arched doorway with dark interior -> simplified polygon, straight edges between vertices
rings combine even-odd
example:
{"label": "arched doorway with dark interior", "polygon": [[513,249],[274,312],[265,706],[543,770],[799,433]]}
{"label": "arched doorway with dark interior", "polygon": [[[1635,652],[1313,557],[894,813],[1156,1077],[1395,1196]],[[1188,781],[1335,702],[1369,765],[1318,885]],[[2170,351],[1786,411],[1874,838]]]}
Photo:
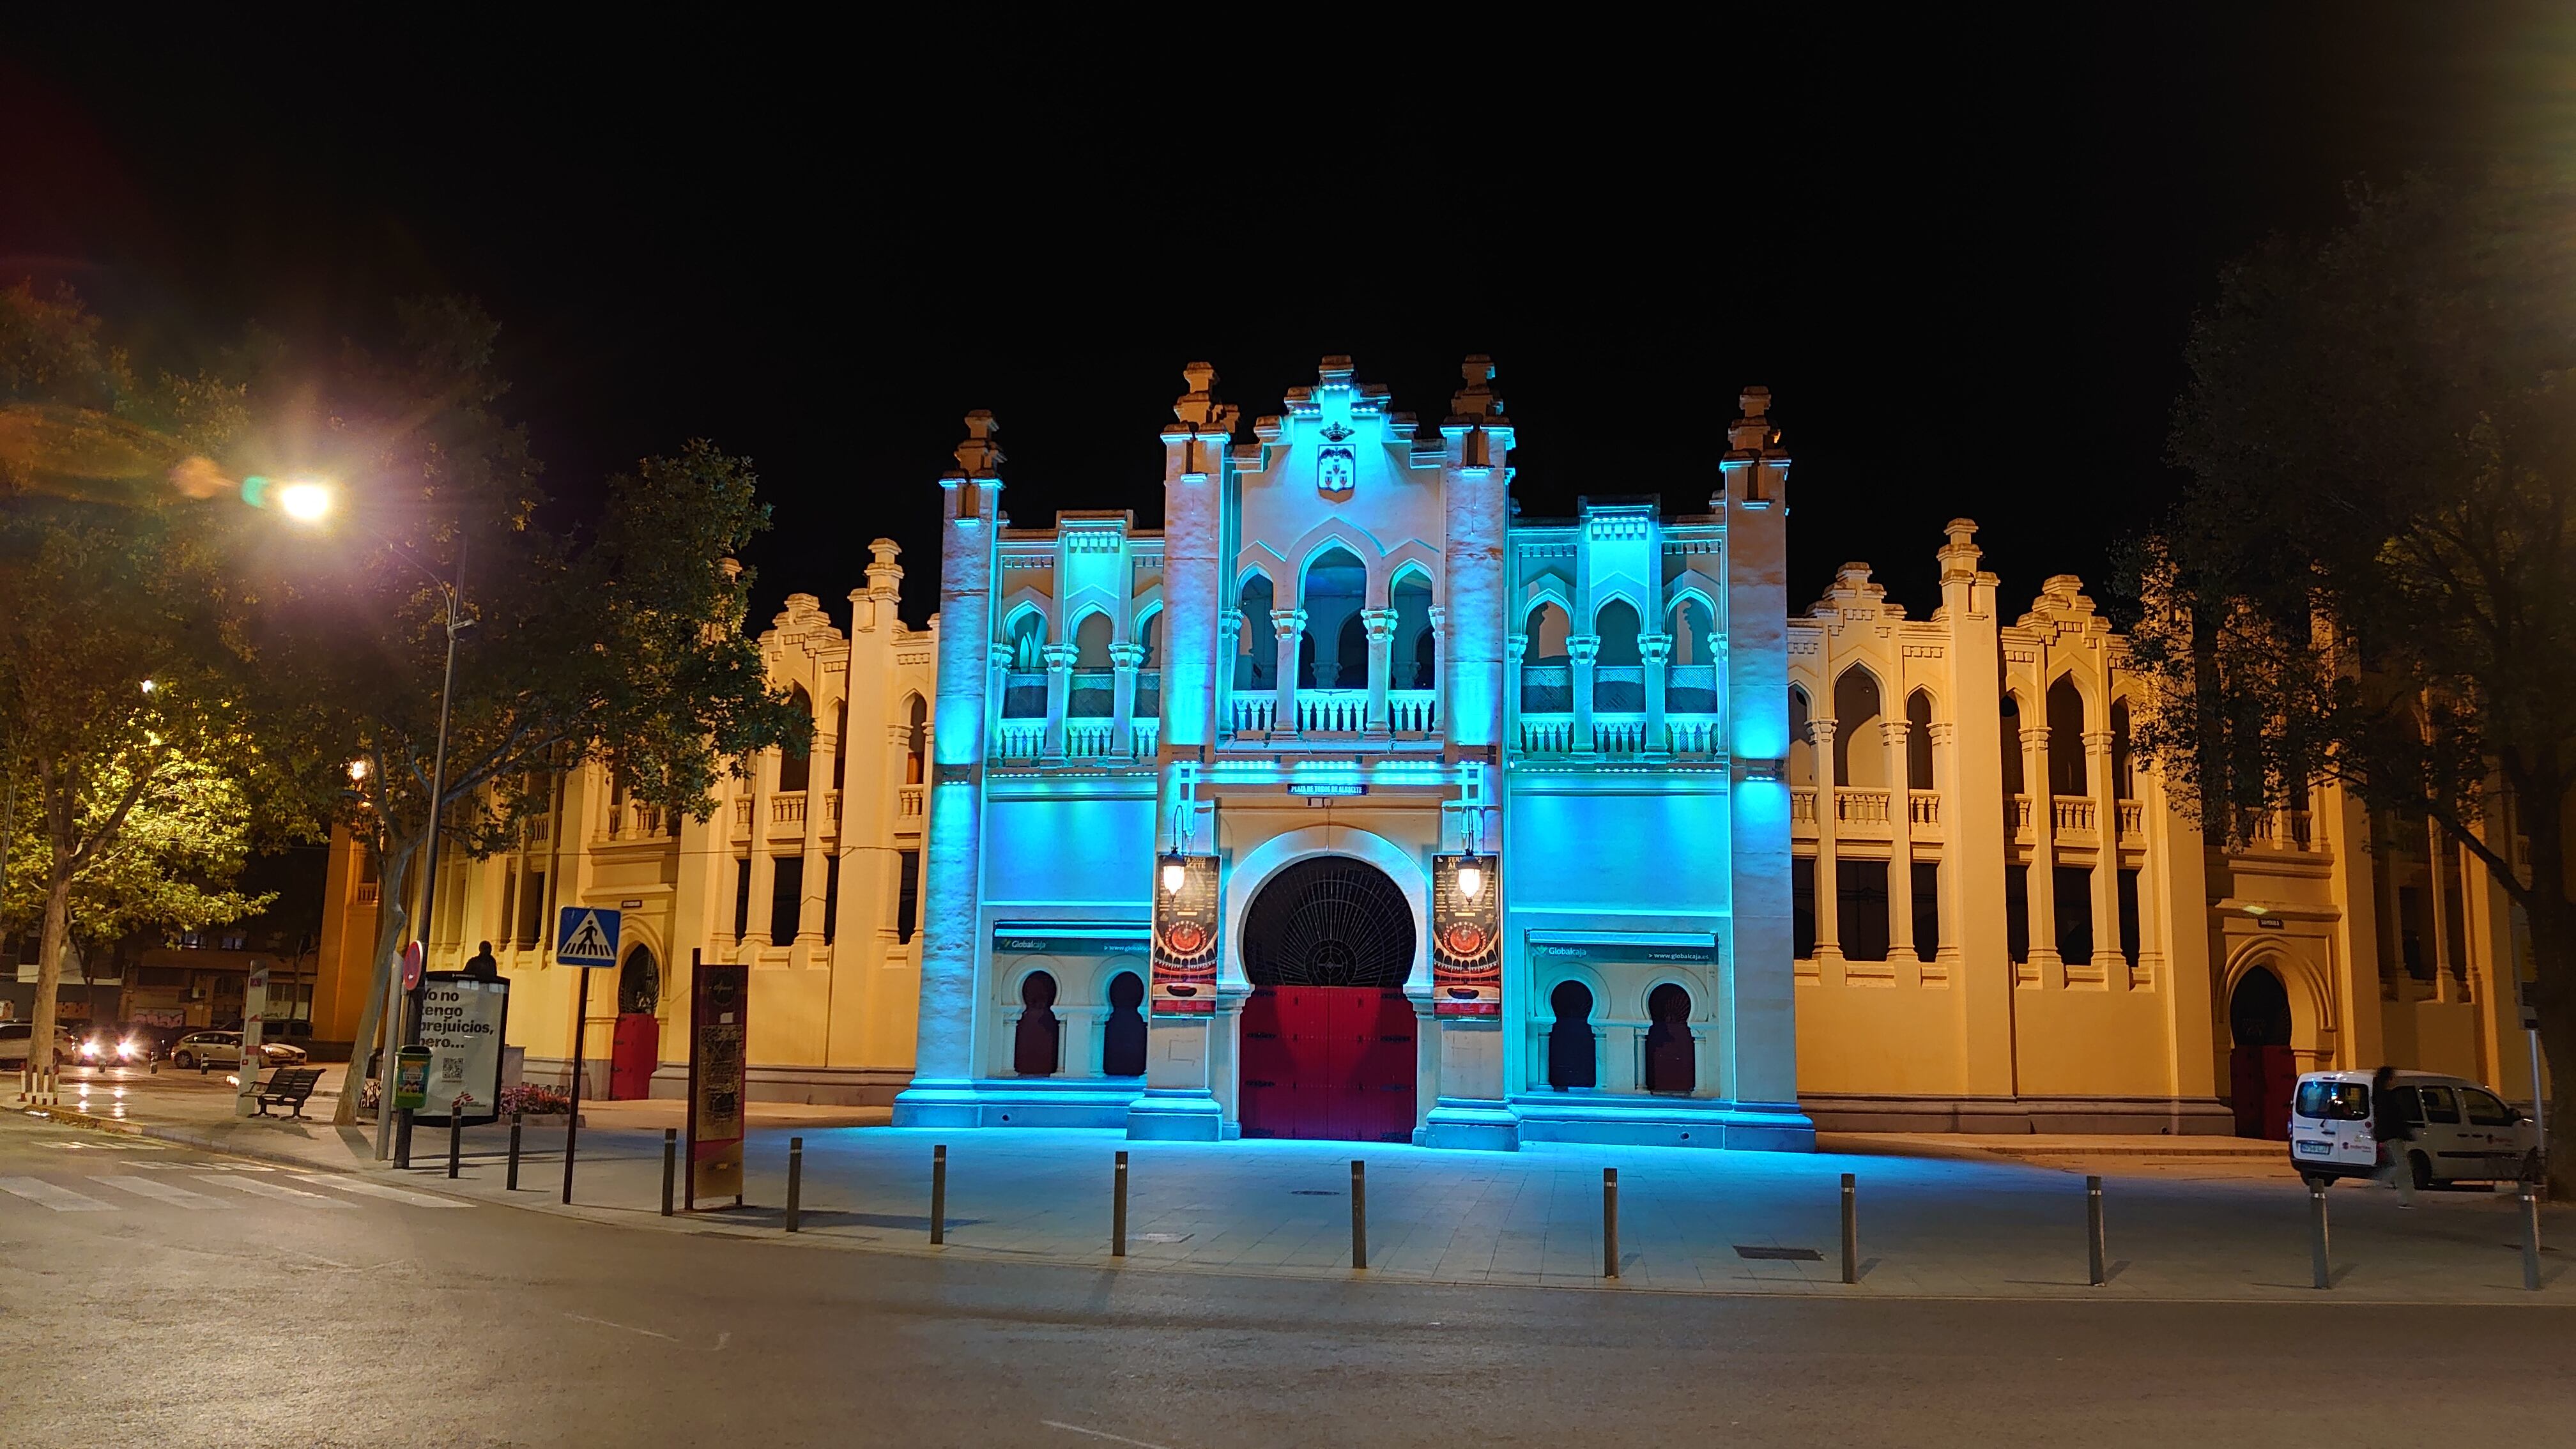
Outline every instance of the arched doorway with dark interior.
{"label": "arched doorway with dark interior", "polygon": [[1244,916],[1239,949],[1251,988],[1240,1022],[1240,1118],[1244,1137],[1408,1142],[1416,1122],[1416,1019],[1404,990],[1418,947],[1412,906],[1402,889],[1379,868],[1358,858],[1326,854],[1293,861],[1259,885]]}
{"label": "arched doorway with dark interior", "polygon": [[2289,1104],[2298,1077],[2292,1042],[2293,1020],[2287,992],[2281,978],[2270,964],[2255,964],[2245,970],[2229,997],[2231,1035],[2231,1098],[2238,1136],[2287,1141]]}
{"label": "arched doorway with dark interior", "polygon": [[657,959],[649,946],[639,943],[628,949],[618,970],[617,1015],[612,1042],[610,1097],[619,1101],[649,1098],[652,1078],[659,1064],[660,1022],[657,1014],[660,998],[660,976]]}
{"label": "arched doorway with dark interior", "polygon": [[1137,1077],[1145,1074],[1147,1049],[1147,1027],[1140,1010],[1145,994],[1141,976],[1129,970],[1112,977],[1107,993],[1110,1011],[1103,1025],[1102,1074],[1114,1077]]}
{"label": "arched doorway with dark interior", "polygon": [[1051,1076],[1058,1070],[1061,1023],[1052,1009],[1058,994],[1057,982],[1049,972],[1035,970],[1022,980],[1020,991],[1023,1009],[1014,1032],[1014,1072],[1021,1076]]}
{"label": "arched doorway with dark interior", "polygon": [[1656,987],[1648,996],[1647,1005],[1650,1024],[1645,1039],[1645,1087],[1651,1093],[1687,1095],[1696,1089],[1695,1043],[1687,1023],[1693,1002],[1687,990],[1677,983],[1667,982]]}
{"label": "arched doorway with dark interior", "polygon": [[1552,992],[1549,1000],[1555,1017],[1548,1036],[1547,1082],[1554,1089],[1591,1088],[1597,1084],[1595,1035],[1589,1021],[1594,1002],[1593,994],[1584,984],[1571,980],[1560,983]]}

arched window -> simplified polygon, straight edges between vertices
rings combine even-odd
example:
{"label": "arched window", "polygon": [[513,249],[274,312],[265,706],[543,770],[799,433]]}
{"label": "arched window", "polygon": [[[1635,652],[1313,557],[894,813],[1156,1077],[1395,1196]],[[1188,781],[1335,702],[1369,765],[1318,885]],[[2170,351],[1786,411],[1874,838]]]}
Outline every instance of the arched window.
{"label": "arched window", "polygon": [[1547,1079],[1550,1086],[1560,1090],[1593,1087],[1596,1083],[1594,1035],[1588,1020],[1593,1004],[1592,994],[1584,984],[1570,980],[1559,984],[1549,998],[1556,1018],[1549,1033]]}
{"label": "arched window", "polygon": [[1238,606],[1242,616],[1235,669],[1235,688],[1256,692],[1276,689],[1276,638],[1271,617],[1274,606],[1274,589],[1268,576],[1256,573],[1245,580],[1238,593]]}
{"label": "arched window", "polygon": [[1909,727],[1907,735],[1907,780],[1909,790],[1936,789],[1932,750],[1932,703],[1926,691],[1917,690],[1908,697],[1906,714]]}
{"label": "arched window", "polygon": [[1521,709],[1526,713],[1559,714],[1571,711],[1572,701],[1568,646],[1571,631],[1569,615],[1552,601],[1534,608],[1526,620]]}
{"label": "arched window", "polygon": [[2114,701],[2110,714],[2112,738],[2111,767],[2115,798],[2124,801],[2135,800],[2132,760],[2131,729],[2131,714],[2128,700]]}
{"label": "arched window", "polygon": [[[806,791],[810,782],[810,752],[782,746],[777,788],[781,793]],[[813,713],[812,701],[802,686],[791,686],[790,696],[793,707],[810,720]]]}
{"label": "arched window", "polygon": [[1638,639],[1642,624],[1635,608],[1624,600],[1614,599],[1597,610],[1593,625],[1600,644],[1595,667],[1594,708],[1606,712],[1641,712],[1645,707],[1641,652]]}
{"label": "arched window", "polygon": [[1077,718],[1108,717],[1114,713],[1114,673],[1109,653],[1114,627],[1107,615],[1095,612],[1085,616],[1076,627],[1075,640],[1077,654],[1068,702],[1068,716]]}
{"label": "arched window", "polygon": [[660,996],[660,983],[657,960],[649,947],[639,944],[629,950],[620,969],[618,988],[618,1009],[625,1014],[651,1014],[657,1009]]}
{"label": "arched window", "polygon": [[1306,613],[1305,637],[1312,649],[1301,648],[1301,687],[1350,688],[1364,686],[1367,661],[1364,630],[1355,626],[1366,597],[1367,571],[1359,559],[1346,548],[1332,547],[1315,556],[1306,569],[1297,606]]}
{"label": "arched window", "polygon": [[2049,735],[2047,754],[2050,790],[2054,795],[2077,796],[2089,794],[2083,735],[2086,727],[2084,701],[2071,675],[2062,675],[2050,688],[2046,697],[2046,716]]}
{"label": "arched window", "polygon": [[1792,786],[1814,788],[1817,782],[1815,755],[1811,735],[1811,716],[1808,698],[1803,689],[1793,686],[1789,691],[1789,717],[1790,743],[1788,755],[1789,780]]}
{"label": "arched window", "polygon": [[1418,570],[1406,572],[1391,591],[1390,604],[1395,614],[1389,688],[1427,690],[1436,687],[1436,646],[1430,622],[1431,593],[1428,581]]}
{"label": "arched window", "polygon": [[1668,630],[1673,640],[1667,677],[1667,710],[1676,715],[1713,714],[1718,710],[1719,687],[1711,645],[1712,623],[1708,608],[1696,598],[1686,597],[1675,604],[1668,617]]}
{"label": "arched window", "polygon": [[1046,631],[1044,615],[1033,607],[1018,613],[1010,622],[1010,661],[1006,679],[1002,713],[1005,718],[1043,718],[1048,708],[1043,652]]}
{"label": "arched window", "polygon": [[1135,972],[1122,972],[1112,978],[1107,991],[1111,1010],[1103,1026],[1103,1074],[1115,1077],[1143,1076],[1146,1067],[1147,1029],[1140,1010],[1145,990],[1141,979]]}
{"label": "arched window", "polygon": [[1057,983],[1049,973],[1037,970],[1024,978],[1021,987],[1023,1010],[1015,1031],[1014,1070],[1020,1076],[1052,1076],[1057,1070],[1060,1023],[1052,1009],[1057,996]]}
{"label": "arched window", "polygon": [[2020,706],[2016,697],[2008,693],[2000,700],[2000,765],[2004,794],[2008,797],[2027,794],[2024,766],[2024,753],[2020,735]]}
{"label": "arched window", "polygon": [[907,696],[905,714],[907,726],[906,761],[906,784],[920,784],[925,777],[928,714],[925,700],[918,693]]}
{"label": "arched window", "polygon": [[1645,1085],[1648,1092],[1686,1094],[1696,1089],[1695,1043],[1688,1025],[1692,1002],[1689,993],[1678,984],[1668,982],[1656,987],[1646,1001],[1650,1023],[1645,1042]]}
{"label": "arched window", "polygon": [[1856,665],[1845,670],[1836,683],[1834,693],[1835,738],[1833,747],[1836,784],[1864,788],[1886,788],[1888,779],[1880,690],[1876,679],[1865,669]]}

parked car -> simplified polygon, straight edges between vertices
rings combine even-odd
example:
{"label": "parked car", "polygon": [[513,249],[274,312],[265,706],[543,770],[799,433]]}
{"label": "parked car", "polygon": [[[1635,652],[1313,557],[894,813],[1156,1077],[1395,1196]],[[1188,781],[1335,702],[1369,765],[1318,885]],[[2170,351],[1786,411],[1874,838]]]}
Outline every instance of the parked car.
{"label": "parked car", "polygon": [[[172,1048],[171,1061],[176,1067],[203,1071],[213,1067],[238,1067],[241,1063],[243,1033],[239,1031],[198,1031],[183,1037]],[[307,1052],[290,1044],[263,1040],[260,1047],[264,1067],[301,1066],[307,1062]]]}
{"label": "parked car", "polygon": [[106,1024],[93,1027],[78,1038],[77,1059],[82,1065],[96,1067],[145,1064],[150,1060],[157,1045],[150,1037],[114,1024]]}
{"label": "parked car", "polygon": [[[0,1067],[25,1068],[30,1056],[28,1044],[32,1034],[32,1022],[0,1022]],[[78,1039],[69,1029],[58,1025],[55,1029],[54,1066],[58,1069],[77,1060]]]}
{"label": "parked car", "polygon": [[2406,1153],[2406,1164],[2418,1189],[2454,1181],[2506,1181],[2536,1177],[2541,1163],[2538,1129],[2530,1117],[2502,1101],[2492,1090],[2461,1078],[2414,1071],[2398,1071],[2391,1086],[2400,1114],[2417,1135],[2410,1143],[2379,1143],[2373,1135],[2372,1076],[2370,1071],[2329,1071],[2300,1076],[2289,1116],[2290,1155],[2295,1168],[2312,1183],[2375,1173],[2392,1148]]}

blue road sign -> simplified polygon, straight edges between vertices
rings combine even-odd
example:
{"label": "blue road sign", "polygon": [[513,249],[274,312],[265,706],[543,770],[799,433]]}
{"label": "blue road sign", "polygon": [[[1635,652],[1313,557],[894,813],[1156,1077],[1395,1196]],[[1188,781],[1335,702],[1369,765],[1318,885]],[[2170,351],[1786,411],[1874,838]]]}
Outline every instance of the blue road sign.
{"label": "blue road sign", "polygon": [[572,906],[561,908],[556,943],[556,957],[560,964],[582,966],[615,966],[617,962],[623,912],[617,909]]}

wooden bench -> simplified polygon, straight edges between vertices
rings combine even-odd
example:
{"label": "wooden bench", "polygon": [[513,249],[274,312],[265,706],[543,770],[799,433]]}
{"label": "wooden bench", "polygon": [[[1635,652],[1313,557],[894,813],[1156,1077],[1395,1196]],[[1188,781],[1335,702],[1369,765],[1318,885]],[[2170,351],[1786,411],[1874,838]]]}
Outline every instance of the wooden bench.
{"label": "wooden bench", "polygon": [[315,1089],[324,1073],[320,1068],[280,1068],[273,1072],[268,1082],[257,1090],[258,1115],[267,1116],[271,1105],[292,1107],[292,1117],[300,1119],[303,1106]]}

